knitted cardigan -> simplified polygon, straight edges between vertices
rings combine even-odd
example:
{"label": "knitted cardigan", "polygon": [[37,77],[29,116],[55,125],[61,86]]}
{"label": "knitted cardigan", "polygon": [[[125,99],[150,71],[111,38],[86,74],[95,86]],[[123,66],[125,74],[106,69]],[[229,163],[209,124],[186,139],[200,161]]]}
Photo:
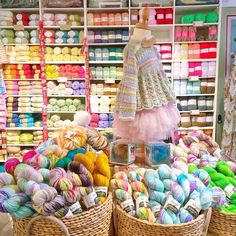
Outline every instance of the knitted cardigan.
{"label": "knitted cardigan", "polygon": [[124,52],[124,61],[123,78],[120,83],[116,102],[115,111],[120,119],[125,120],[134,120],[136,112],[145,109],[152,109],[152,108],[176,102],[174,93],[170,82],[167,78],[163,69],[161,61],[160,56],[155,47],[150,45],[146,45],[142,43],[138,43],[134,40],[130,40],[129,44],[125,47]]}

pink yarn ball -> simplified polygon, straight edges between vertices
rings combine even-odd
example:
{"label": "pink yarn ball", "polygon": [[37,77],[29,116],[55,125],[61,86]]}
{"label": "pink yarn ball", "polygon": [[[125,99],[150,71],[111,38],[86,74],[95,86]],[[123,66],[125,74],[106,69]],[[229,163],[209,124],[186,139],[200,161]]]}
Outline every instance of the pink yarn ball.
{"label": "pink yarn ball", "polygon": [[17,165],[20,164],[20,160],[17,158],[12,158],[8,159],[5,163],[4,167],[5,167],[6,172],[14,176],[14,171]]}

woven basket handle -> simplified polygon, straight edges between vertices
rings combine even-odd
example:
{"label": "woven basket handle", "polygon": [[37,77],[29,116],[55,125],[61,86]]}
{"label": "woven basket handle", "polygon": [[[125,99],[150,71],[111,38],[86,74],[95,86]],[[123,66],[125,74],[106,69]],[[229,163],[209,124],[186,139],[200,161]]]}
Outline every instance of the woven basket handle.
{"label": "woven basket handle", "polygon": [[204,228],[202,236],[207,236],[209,226],[212,212],[212,208],[210,208],[204,213],[205,215],[205,221]]}
{"label": "woven basket handle", "polygon": [[63,222],[57,218],[52,216],[39,216],[32,218],[28,224],[26,230],[26,236],[30,236],[31,235],[30,232],[31,227],[34,222],[41,219],[45,219],[50,220],[54,222],[59,225],[62,229],[65,235],[66,236],[70,236],[70,234],[67,228]]}

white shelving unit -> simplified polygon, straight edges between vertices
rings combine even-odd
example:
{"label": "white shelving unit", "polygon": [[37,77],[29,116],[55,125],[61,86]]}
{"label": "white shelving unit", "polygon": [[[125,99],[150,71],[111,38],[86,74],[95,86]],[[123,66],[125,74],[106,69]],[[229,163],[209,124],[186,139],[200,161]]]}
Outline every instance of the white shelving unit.
{"label": "white shelving unit", "polygon": [[[16,14],[20,12],[35,13],[43,14],[43,12],[66,13],[81,14],[84,19],[84,25],[80,26],[72,26],[68,29],[82,31],[83,29],[86,38],[89,30],[129,30],[129,35],[131,35],[134,25],[131,24],[131,14],[132,10],[140,10],[142,7],[131,7],[131,0],[129,0],[129,7],[101,8],[87,8],[87,0],[84,0],[84,8],[29,8],[21,9],[9,8],[0,10],[9,10]],[[168,60],[162,60],[163,64],[171,66],[171,76],[170,78],[173,84],[174,78],[174,63],[184,61],[182,60],[174,60],[174,46],[177,44],[186,43],[184,44],[217,42],[217,58],[183,60],[187,62],[216,62],[216,76],[212,77],[207,77],[215,79],[215,91],[217,91],[218,81],[219,46],[219,33],[218,34],[218,40],[212,41],[193,41],[177,42],[174,37],[176,26],[185,26],[208,27],[212,25],[218,26],[218,33],[220,30],[220,24],[216,23],[205,23],[199,26],[196,24],[180,24],[179,19],[180,15],[191,13],[199,11],[203,12],[216,11],[219,13],[219,23],[221,20],[221,10],[218,4],[185,6],[175,6],[175,0],[173,2],[173,6],[169,6],[149,7],[153,9],[164,9],[168,8],[173,10],[173,24],[154,25],[150,25],[153,34],[157,40],[157,45],[167,44],[171,44],[172,48],[172,59]],[[87,24],[87,13],[102,13],[104,12],[109,13],[125,12],[128,13],[129,19],[129,24],[125,25],[91,26]],[[201,130],[213,130],[213,137],[215,137],[216,117],[215,109],[211,110],[202,110],[199,112],[212,113],[214,117],[212,126],[200,127],[190,127],[186,128],[180,127],[179,130],[184,131],[200,129]],[[123,60],[110,60],[108,61],[89,61],[89,66],[114,66],[123,67]],[[115,47],[124,48],[127,43],[121,42],[115,42],[113,43],[89,43],[88,47],[94,49],[108,47]],[[64,65],[68,64],[79,65],[85,65],[86,61],[46,61],[46,65]],[[216,106],[216,93],[211,94],[177,94],[177,98],[186,97],[198,97],[202,96],[214,98],[214,109]],[[93,79],[91,78],[90,83],[118,83],[121,79],[111,79],[105,78]],[[68,44],[65,43],[61,44],[52,43],[54,44],[46,44],[46,46],[57,47],[83,47],[82,43]],[[86,100],[84,95],[48,95],[48,98],[79,98]],[[67,118],[72,118],[75,112],[53,111],[47,111],[48,115],[60,114]],[[12,130],[33,131],[42,130],[38,127],[26,128],[7,128],[8,131]],[[7,64],[26,64],[39,65],[40,61],[30,61],[20,62],[12,61]],[[45,29],[57,30],[61,29],[61,26],[53,25],[55,26],[45,26]],[[41,97],[41,95],[8,95],[11,97],[27,97],[31,96],[36,97]],[[67,81],[85,81],[85,78],[67,78]],[[8,146],[33,146],[36,144],[8,144]],[[24,26],[24,30],[30,30],[37,29],[37,26]],[[1,26],[0,29],[14,29],[14,26]],[[28,81],[40,81],[40,79],[35,79],[24,79]],[[191,111],[181,111],[180,114],[191,113]],[[104,96],[113,98],[117,97],[114,95],[104,95]],[[21,81],[23,80],[15,77],[14,81]],[[25,45],[37,46],[40,44],[26,44]],[[58,80],[48,78],[47,81],[56,81]],[[17,111],[11,111],[17,114],[23,112]],[[10,46],[14,46],[19,44],[7,44]],[[199,77],[198,80],[205,79],[204,77]],[[4,79],[7,81],[11,81],[11,79]],[[99,97],[102,95],[91,95]],[[39,112],[28,112],[31,113],[41,113]],[[48,130],[50,131],[55,130],[50,128]],[[105,129],[97,129],[101,131]]]}

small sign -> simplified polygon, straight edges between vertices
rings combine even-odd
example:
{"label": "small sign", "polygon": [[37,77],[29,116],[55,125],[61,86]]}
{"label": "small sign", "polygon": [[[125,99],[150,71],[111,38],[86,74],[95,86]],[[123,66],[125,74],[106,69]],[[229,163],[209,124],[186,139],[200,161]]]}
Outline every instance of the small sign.
{"label": "small sign", "polygon": [[192,115],[199,115],[200,113],[200,111],[198,110],[191,110],[190,113]]}
{"label": "small sign", "polygon": [[67,77],[59,77],[58,80],[58,82],[63,83],[67,82]]}
{"label": "small sign", "polygon": [[71,25],[67,25],[69,24],[65,25],[61,25],[60,27],[60,30],[64,31],[62,30],[69,30],[67,31],[71,30]]}
{"label": "small sign", "polygon": [[106,78],[105,83],[114,84],[115,82],[115,80],[113,79],[107,79]]}
{"label": "small sign", "polygon": [[197,27],[201,27],[205,24],[204,23],[203,21],[194,21],[193,24],[193,26]]}
{"label": "small sign", "polygon": [[17,31],[21,31],[24,30],[24,25],[14,25],[13,29]]}
{"label": "small sign", "polygon": [[197,76],[191,76],[190,78],[189,76],[189,81],[198,81],[199,79],[199,77]]}

